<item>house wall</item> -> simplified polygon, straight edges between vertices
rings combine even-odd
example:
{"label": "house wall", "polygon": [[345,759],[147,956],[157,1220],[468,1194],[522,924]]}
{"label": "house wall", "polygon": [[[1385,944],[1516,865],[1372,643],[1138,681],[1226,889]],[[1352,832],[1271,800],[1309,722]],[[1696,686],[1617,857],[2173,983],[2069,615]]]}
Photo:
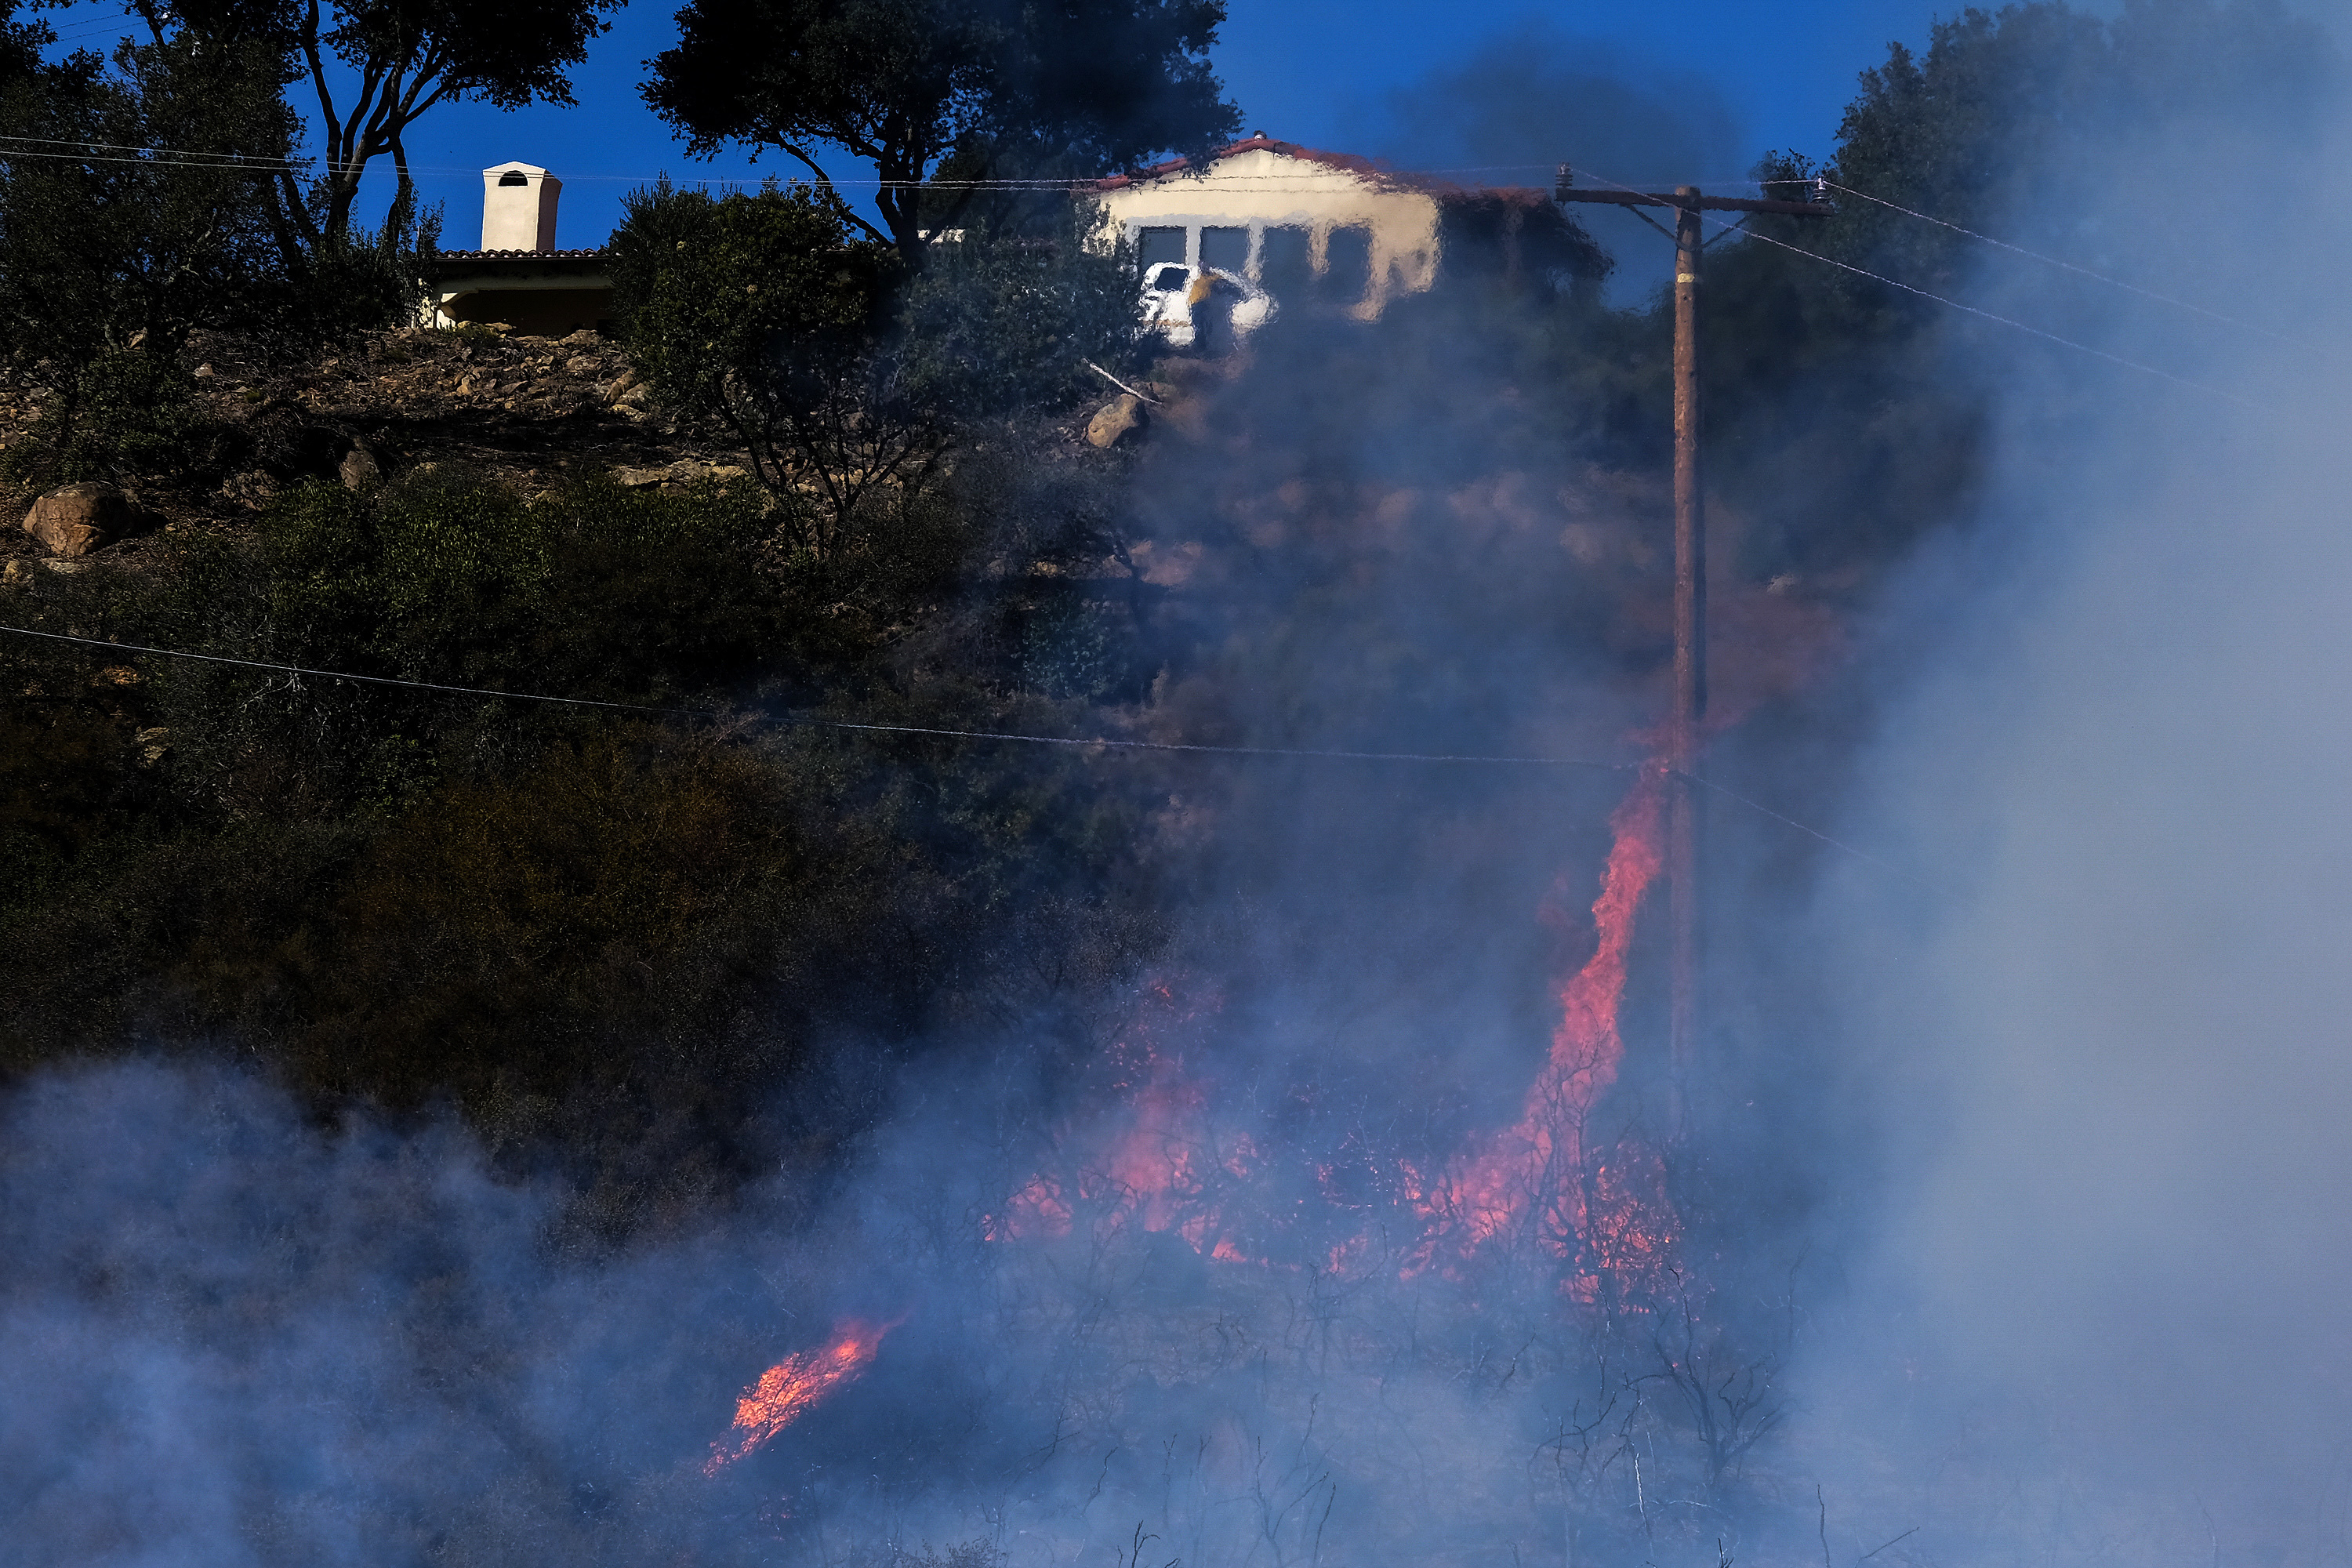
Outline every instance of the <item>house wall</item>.
{"label": "house wall", "polygon": [[526,334],[560,336],[604,324],[612,314],[612,282],[606,259],[601,252],[572,252],[546,256],[509,253],[490,256],[444,253],[435,272],[420,325],[446,327],[464,322],[505,322]]}
{"label": "house wall", "polygon": [[466,322],[504,322],[523,335],[558,337],[606,324],[610,319],[612,293],[609,286],[583,285],[579,279],[565,279],[541,286],[516,287],[511,280],[502,280],[488,288],[445,295],[438,301],[439,324],[451,325]]}
{"label": "house wall", "polygon": [[1305,236],[1307,262],[1318,279],[1331,271],[1334,233],[1359,236],[1370,253],[1363,295],[1348,306],[1349,313],[1369,321],[1396,296],[1427,290],[1435,283],[1440,252],[1439,205],[1433,195],[1345,168],[1260,148],[1222,158],[1202,170],[1161,175],[1101,192],[1106,239],[1136,238],[1146,229],[1183,229],[1187,264],[1201,266],[1201,230],[1237,226],[1249,232],[1246,277],[1267,287],[1268,230],[1289,230]]}

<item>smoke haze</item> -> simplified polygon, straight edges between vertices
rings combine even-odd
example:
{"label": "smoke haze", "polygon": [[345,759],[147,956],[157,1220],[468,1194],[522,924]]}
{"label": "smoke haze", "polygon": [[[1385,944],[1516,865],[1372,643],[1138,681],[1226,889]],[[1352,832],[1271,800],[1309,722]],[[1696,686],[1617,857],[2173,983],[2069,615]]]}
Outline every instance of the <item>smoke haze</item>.
{"label": "smoke haze", "polygon": [[[1001,1552],[1012,1563],[2333,1563],[2352,1555],[2352,1354],[2335,1316],[2351,1284],[2352,724],[2342,314],[2276,342],[2085,293],[2065,329],[2221,395],[1965,327],[1948,339],[1953,374],[2003,381],[1982,515],[1930,545],[1860,608],[1723,575],[1720,703],[1778,737],[1718,751],[1746,793],[1815,818],[1867,860],[1719,802],[1721,1069],[1741,1094],[1677,1178],[1703,1198],[1656,1279],[1585,1289],[1534,1229],[1464,1263],[1434,1263],[1424,1177],[1518,1115],[1598,930],[1592,911],[1630,771],[1287,762],[1168,774],[1167,841],[1194,846],[1171,964],[1087,1016],[1096,1053],[1062,1079],[1024,1019],[985,1025],[903,1075],[894,1113],[826,1193],[765,1189],[614,1254],[571,1246],[560,1194],[491,1164],[452,1127],[324,1126],[243,1071],[163,1058],[52,1073],[10,1089],[0,1133],[0,1530],[26,1564],[901,1563]],[[1151,720],[1171,739],[1637,762],[1657,710],[1668,586],[1658,485],[1591,461],[1582,418],[1520,396],[1523,344],[1434,300],[1370,337],[1299,329],[1231,383],[1207,372],[1136,475],[1132,551],[1201,658],[1164,677]],[[1672,79],[1544,76],[1524,37],[1433,80],[1433,94],[1503,74],[1469,123],[1408,94],[1388,107],[1411,161],[1510,162],[1568,140],[1638,174],[1708,174],[1738,139],[1718,106],[1682,142],[1653,136]],[[1658,954],[1637,943],[1623,993],[1623,1074],[1579,1132],[1623,1184],[1663,1162]],[[759,1450],[706,1475],[741,1392],[850,1321],[887,1326],[870,1367]],[[2271,225],[2214,219],[2124,255],[2151,287],[2221,300],[2276,289]],[[2138,142],[2099,179],[2064,170],[2065,204],[2012,205],[2004,235],[2057,249],[2142,228],[2165,185]],[[2250,165],[2340,196],[2342,134],[2288,144],[2233,122],[2174,128],[2200,181]],[[2006,263],[1968,295],[2024,317],[2049,294]]]}
{"label": "smoke haze", "polygon": [[[1720,85],[1703,74],[1650,63],[1605,40],[1574,36],[1532,17],[1497,34],[1458,60],[1437,65],[1418,79],[1355,107],[1347,121],[1354,142],[1402,168],[1440,171],[1465,184],[1516,184],[1549,188],[1557,164],[1565,161],[1623,184],[1654,189],[1696,181],[1744,178],[1753,155],[1738,116]],[[1634,216],[1619,210],[1587,206],[1575,215],[1619,261],[1609,285],[1612,302],[1633,305],[1671,279],[1673,247]]]}
{"label": "smoke haze", "polygon": [[[2346,618],[2344,312],[2333,300],[2296,289],[2302,328],[2288,339],[2265,238],[2228,222],[2151,222],[2173,191],[2259,163],[2324,190],[2341,185],[2343,125],[2283,124],[2278,104],[2244,102],[2237,114],[2179,120],[2095,164],[2020,173],[2003,234],[2064,256],[2107,243],[2106,266],[2158,290],[2222,306],[2229,325],[2114,293],[2081,300],[2066,328],[2102,350],[2190,377],[2197,389],[2119,369],[2063,393],[2034,374],[2005,389],[1997,482],[1972,538],[1929,551],[1888,596],[1864,660],[1899,670],[1842,833],[1886,853],[1907,875],[1844,859],[1807,931],[1830,949],[1852,1065],[1872,1095],[1877,1214],[1849,1297],[1807,1357],[1809,1441],[1843,1458],[1823,1466],[1830,1540],[1842,1556],[1916,1529],[1889,1557],[1947,1561],[2326,1563],[2347,1552],[2352,1350],[2318,1304],[2341,1299],[2352,1249],[2346,1039],[2352,744],[2338,710],[2352,653]],[[1972,296],[2046,322],[2049,299],[2027,264],[1986,267]]]}

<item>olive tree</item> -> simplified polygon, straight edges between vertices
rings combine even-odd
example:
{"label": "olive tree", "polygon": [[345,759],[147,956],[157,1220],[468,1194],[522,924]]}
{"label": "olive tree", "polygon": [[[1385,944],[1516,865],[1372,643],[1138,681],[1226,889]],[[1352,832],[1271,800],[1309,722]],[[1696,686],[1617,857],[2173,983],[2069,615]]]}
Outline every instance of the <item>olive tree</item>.
{"label": "olive tree", "polygon": [[37,49],[16,49],[0,70],[0,352],[26,365],[47,362],[40,377],[53,387],[38,444],[10,453],[11,465],[88,472],[179,462],[187,379],[176,353],[194,329],[230,326],[315,338],[389,319],[411,291],[397,235],[384,246],[305,244],[278,228],[268,191],[299,130],[282,100],[270,58],[257,49],[211,50],[177,39],[118,47],[110,62],[88,50],[49,62]]}
{"label": "olive tree", "polygon": [[759,481],[779,499],[798,550],[817,562],[862,547],[886,518],[925,493],[957,445],[980,422],[1063,411],[1103,385],[1095,365],[1123,374],[1138,346],[1130,274],[1116,254],[1083,243],[1087,220],[1072,213],[1059,236],[1044,239],[973,233],[911,278],[892,246],[862,236],[838,202],[807,184],[715,195],[663,184],[632,193],[613,244],[616,310],[633,356],[662,405],[680,416],[721,421],[750,453]]}
{"label": "olive tree", "polygon": [[1232,136],[1241,121],[1205,58],[1225,16],[1223,0],[1061,0],[1051,5],[1011,5],[990,0],[692,0],[677,13],[681,41],[656,59],[645,98],[703,154],[729,142],[776,149],[800,161],[826,195],[840,195],[824,162],[828,148],[845,149],[874,172],[881,226],[843,209],[869,237],[892,243],[911,267],[922,262],[921,228],[953,226],[952,203],[940,221],[925,217],[939,193],[923,188],[944,156],[958,152],[959,192],[1008,173],[1118,169],[1165,151],[1200,156]]}

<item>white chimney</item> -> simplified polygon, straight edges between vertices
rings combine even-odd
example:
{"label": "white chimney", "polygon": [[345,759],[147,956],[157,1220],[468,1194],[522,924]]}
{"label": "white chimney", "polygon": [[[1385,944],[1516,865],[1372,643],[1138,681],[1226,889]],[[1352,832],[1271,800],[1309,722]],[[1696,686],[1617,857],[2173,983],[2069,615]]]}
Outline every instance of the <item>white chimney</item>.
{"label": "white chimney", "polygon": [[544,169],[517,162],[486,169],[481,250],[554,251],[557,209],[562,183]]}

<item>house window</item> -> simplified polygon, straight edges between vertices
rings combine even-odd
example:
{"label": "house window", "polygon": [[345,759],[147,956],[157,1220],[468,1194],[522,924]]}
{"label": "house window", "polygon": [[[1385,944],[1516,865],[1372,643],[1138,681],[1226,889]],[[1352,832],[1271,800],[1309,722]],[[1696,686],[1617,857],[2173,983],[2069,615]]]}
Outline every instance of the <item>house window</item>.
{"label": "house window", "polygon": [[1371,281],[1370,230],[1360,227],[1334,228],[1328,237],[1327,263],[1321,290],[1335,302],[1355,302],[1369,295]]}
{"label": "house window", "polygon": [[1311,235],[1305,227],[1268,226],[1264,232],[1261,258],[1261,285],[1277,299],[1296,304],[1303,302],[1310,293],[1313,283],[1310,251]]}
{"label": "house window", "polygon": [[500,176],[499,184],[501,187],[526,186],[529,183],[527,175],[520,171],[508,171]]}
{"label": "house window", "polygon": [[1186,262],[1187,230],[1180,227],[1145,227],[1140,230],[1138,240],[1139,265],[1147,274],[1153,266],[1166,262]]}
{"label": "house window", "polygon": [[1244,273],[1248,263],[1250,235],[1246,226],[1202,227],[1201,234],[1200,264],[1202,268],[1225,271],[1239,277]]}

